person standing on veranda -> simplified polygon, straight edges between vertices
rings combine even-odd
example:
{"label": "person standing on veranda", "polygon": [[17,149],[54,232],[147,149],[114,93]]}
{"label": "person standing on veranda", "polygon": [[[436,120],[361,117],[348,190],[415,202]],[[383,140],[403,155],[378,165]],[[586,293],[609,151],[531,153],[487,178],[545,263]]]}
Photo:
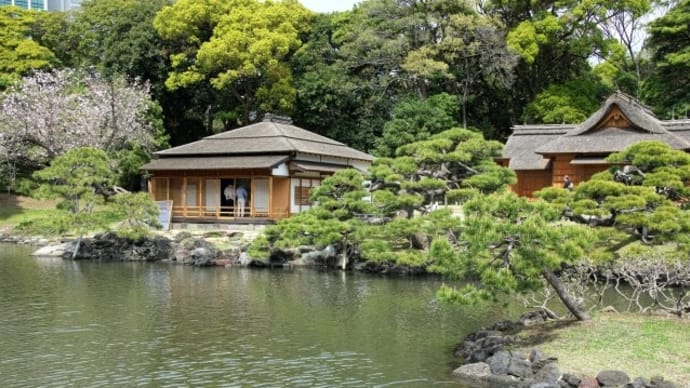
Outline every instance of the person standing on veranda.
{"label": "person standing on veranda", "polygon": [[237,207],[236,210],[236,215],[240,217],[244,217],[245,211],[245,207],[248,194],[247,190],[242,186],[238,186],[235,192],[235,198]]}

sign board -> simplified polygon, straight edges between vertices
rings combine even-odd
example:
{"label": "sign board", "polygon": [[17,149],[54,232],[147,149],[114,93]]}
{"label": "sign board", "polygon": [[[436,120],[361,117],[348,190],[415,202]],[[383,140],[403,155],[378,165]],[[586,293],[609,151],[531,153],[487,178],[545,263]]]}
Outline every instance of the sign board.
{"label": "sign board", "polygon": [[155,201],[159,208],[159,213],[158,222],[161,226],[163,230],[169,230],[170,228],[172,213],[172,209],[173,201],[169,200],[165,201]]}

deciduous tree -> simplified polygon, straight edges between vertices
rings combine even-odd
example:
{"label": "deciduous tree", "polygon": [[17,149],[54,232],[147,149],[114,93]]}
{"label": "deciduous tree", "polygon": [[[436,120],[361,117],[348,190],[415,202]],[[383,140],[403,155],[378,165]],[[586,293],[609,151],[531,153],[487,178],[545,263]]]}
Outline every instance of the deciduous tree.
{"label": "deciduous tree", "polygon": [[40,44],[32,38],[32,29],[40,17],[40,13],[36,11],[30,11],[11,6],[1,6],[0,11],[0,92],[35,70],[48,69],[59,62],[51,50]]}
{"label": "deciduous tree", "polygon": [[3,96],[0,118],[0,148],[15,147],[11,144],[20,143],[22,152],[14,156],[24,163],[36,167],[47,165],[51,159],[77,147],[92,147],[111,152],[131,147],[134,143],[150,151],[154,148],[156,131],[162,130],[154,127],[155,117],[149,112],[156,112],[148,91],[148,84],[131,83],[120,77],[108,80],[94,73],[81,74],[72,70],[62,70],[51,73],[39,72],[26,78]]}
{"label": "deciduous tree", "polygon": [[295,92],[292,82],[292,74],[286,60],[301,46],[301,35],[308,29],[311,13],[294,0],[263,2],[251,0],[217,1],[200,2],[193,0],[181,0],[159,12],[154,21],[154,26],[166,42],[173,71],[169,75],[165,85],[171,90],[188,87],[201,83],[209,83],[214,89],[227,92],[232,101],[231,107],[242,125],[252,121],[251,113],[255,111],[289,112],[294,104]]}

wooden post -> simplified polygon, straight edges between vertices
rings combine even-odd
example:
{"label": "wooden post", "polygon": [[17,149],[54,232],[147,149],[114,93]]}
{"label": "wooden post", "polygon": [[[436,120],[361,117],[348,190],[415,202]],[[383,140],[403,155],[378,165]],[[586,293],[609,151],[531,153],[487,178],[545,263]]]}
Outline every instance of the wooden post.
{"label": "wooden post", "polygon": [[252,170],[250,177],[250,217],[254,219],[255,213],[254,205],[255,193],[255,192],[254,171]]}
{"label": "wooden post", "polygon": [[181,190],[182,190],[183,213],[183,217],[187,217],[187,180],[186,176],[183,176],[182,186]]}
{"label": "wooden post", "polygon": [[268,218],[271,219],[273,218],[273,176],[269,176],[269,191],[268,196],[269,194],[268,203]]}

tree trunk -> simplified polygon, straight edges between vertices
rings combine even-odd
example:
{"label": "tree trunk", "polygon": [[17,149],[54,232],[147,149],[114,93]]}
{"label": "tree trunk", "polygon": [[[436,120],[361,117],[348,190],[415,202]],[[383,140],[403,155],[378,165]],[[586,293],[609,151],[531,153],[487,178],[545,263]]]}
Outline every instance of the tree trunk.
{"label": "tree trunk", "polygon": [[572,314],[580,321],[590,320],[591,318],[588,313],[581,308],[564,287],[560,279],[550,270],[546,269],[541,273],[547,281],[554,289],[563,303]]}

